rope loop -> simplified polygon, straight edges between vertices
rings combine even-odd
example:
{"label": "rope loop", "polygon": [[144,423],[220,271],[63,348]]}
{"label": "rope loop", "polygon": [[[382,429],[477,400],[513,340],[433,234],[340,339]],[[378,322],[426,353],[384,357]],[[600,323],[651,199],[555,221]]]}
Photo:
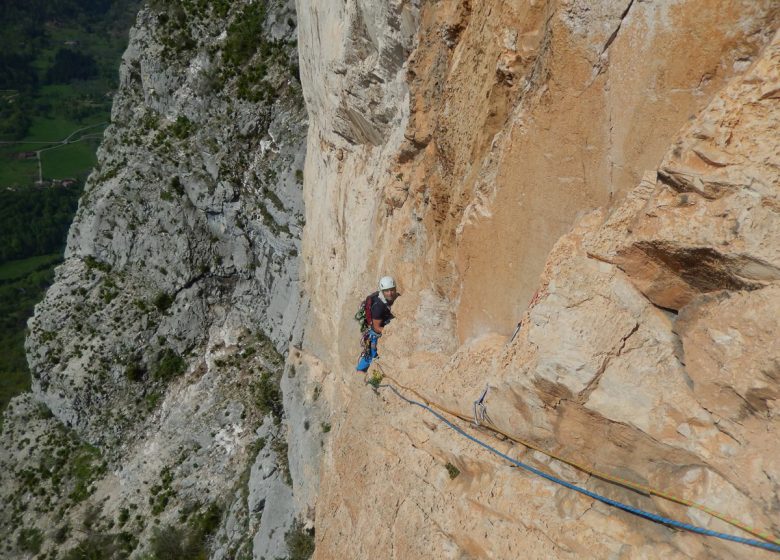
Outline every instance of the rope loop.
{"label": "rope loop", "polygon": [[[385,372],[382,364],[375,363],[380,372],[368,383],[377,391],[383,388],[388,388],[404,401],[427,410],[459,434],[519,467],[604,503],[653,521],[695,533],[718,538],[780,553],[780,540],[765,531],[761,531],[701,504],[595,470],[544,449],[536,445],[506,433],[497,427],[488,416],[484,401],[489,389],[488,385],[474,404],[474,417],[469,417],[430,400],[414,389],[403,385]],[[477,427],[483,427],[515,442],[542,453],[554,459],[570,465],[590,475],[641,493],[650,494],[689,507],[695,508],[764,540],[765,542],[722,533],[674,520],[621,503],[572,484],[512,458],[466,432],[437,412],[434,408]],[[413,400],[401,394],[397,388],[384,380],[388,380],[419,398],[421,402]]]}

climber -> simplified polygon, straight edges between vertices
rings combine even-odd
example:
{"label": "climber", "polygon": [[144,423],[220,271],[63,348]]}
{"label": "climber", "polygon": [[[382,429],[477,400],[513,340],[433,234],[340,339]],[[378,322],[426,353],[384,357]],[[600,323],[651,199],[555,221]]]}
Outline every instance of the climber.
{"label": "climber", "polygon": [[391,307],[398,296],[395,280],[389,276],[385,276],[380,279],[378,291],[371,294],[362,303],[355,317],[361,324],[363,350],[356,368],[357,371],[366,372],[374,359],[378,358],[377,351],[378,338],[382,336],[383,329],[394,317],[391,311]]}

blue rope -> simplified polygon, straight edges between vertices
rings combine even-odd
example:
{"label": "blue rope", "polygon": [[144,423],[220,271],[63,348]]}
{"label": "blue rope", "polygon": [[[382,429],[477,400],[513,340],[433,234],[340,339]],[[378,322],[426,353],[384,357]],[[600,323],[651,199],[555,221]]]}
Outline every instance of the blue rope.
{"label": "blue rope", "polygon": [[408,398],[401,394],[394,386],[387,384],[377,385],[377,388],[389,388],[400,398],[410,404],[415,405],[427,410],[459,434],[515,465],[546,479],[597,500],[643,518],[680,529],[703,535],[743,544],[776,552],[780,552],[780,545],[722,533],[660,516],[611,499],[565,481],[519,461],[505,454],[493,447],[471,435],[425,404]]}

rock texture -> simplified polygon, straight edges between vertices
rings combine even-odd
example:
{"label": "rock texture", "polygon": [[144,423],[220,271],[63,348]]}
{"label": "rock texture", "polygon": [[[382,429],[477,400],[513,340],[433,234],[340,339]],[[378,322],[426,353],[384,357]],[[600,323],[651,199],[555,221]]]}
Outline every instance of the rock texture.
{"label": "rock texture", "polygon": [[[27,346],[35,391],[16,400],[4,419],[0,460],[1,539],[9,558],[63,556],[109,550],[113,558],[277,558],[306,548],[313,531],[317,558],[698,558],[769,557],[769,553],[652,524],[511,467],[383,388],[371,391],[353,370],[359,348],[353,310],[383,273],[398,276],[402,294],[379,346],[384,373],[443,405],[467,414],[487,383],[488,418],[504,432],[603,472],[690,499],[778,535],[780,458],[775,447],[780,356],[775,339],[780,308],[780,122],[780,9],[773,0],[439,1],[402,0],[153,2],[142,8],[125,57],[111,123],[70,233],[65,262],[31,322]],[[698,525],[739,534],[739,530],[698,510],[623,488],[484,430],[477,433],[505,453],[612,498]]]}
{"label": "rock texture", "polygon": [[[418,30],[405,67],[409,108],[397,107],[398,128],[380,143],[343,135],[335,124],[345,102],[376,94],[337,69],[359,21],[376,17],[370,3],[355,1],[336,8],[299,4],[302,77],[310,111],[309,150],[305,175],[306,224],[303,245],[306,285],[313,302],[304,348],[321,359],[333,430],[323,457],[316,513],[316,556],[491,558],[665,557],[682,558],[770,557],[769,553],[675,531],[646,522],[512,468],[384,390],[374,395],[353,370],[358,350],[352,314],[357,301],[384,272],[398,275],[403,294],[394,308],[397,318],[380,342],[383,369],[400,381],[465,414],[488,382],[487,412],[501,429],[597,469],[695,501],[777,534],[777,453],[772,449],[779,355],[771,339],[776,322],[778,155],[776,86],[778,9],[770,2],[731,2],[389,3],[399,19],[411,13]],[[519,445],[491,439],[502,451],[611,497],[683,520],[743,536],[740,530],[696,510],[617,487]],[[513,324],[522,316],[524,325],[514,343],[506,345]],[[314,86],[320,82],[339,89],[327,99]],[[373,38],[375,61],[384,40]]]}
{"label": "rock texture", "polygon": [[[213,558],[277,557],[286,554],[285,535],[299,511],[293,500],[286,441],[287,425],[279,383],[288,346],[301,340],[307,301],[298,284],[298,256],[303,219],[302,174],[305,151],[306,115],[298,76],[295,11],[291,1],[266,2],[150,2],[140,12],[123,59],[112,118],[68,238],[65,262],[31,322],[27,346],[33,378],[33,398],[25,397],[10,410],[3,427],[2,514],[4,557],[27,557],[20,535],[40,535],[43,554],[62,555],[78,546],[83,550],[121,548],[121,554],[144,555],[152,542],[170,547],[160,556],[199,555],[170,548],[205,539]],[[56,442],[61,432],[74,440],[67,449]],[[59,452],[71,461],[51,461]]]}
{"label": "rock texture", "polygon": [[[399,122],[381,146],[345,138],[335,124],[346,102],[356,110],[368,95],[376,108],[387,101],[352,73],[343,73],[360,21],[380,18],[371,2],[349,2],[338,8],[299,3],[303,80],[312,119],[308,146],[322,155],[307,160],[307,205],[322,219],[307,218],[313,246],[303,251],[318,260],[312,284],[330,286],[349,280],[349,291],[374,279],[374,271],[390,264],[406,277],[421,278],[414,291],[433,287],[456,305],[458,340],[462,341],[496,328],[509,334],[533,293],[548,252],[581,211],[607,205],[621,198],[639,182],[645,170],[656,168],[677,131],[735,74],[745,70],[773,32],[778,15],[773,2],[691,2],[653,3],[626,0],[596,2],[442,2],[417,10],[415,2],[389,3],[383,11],[395,5],[395,20],[419,22],[416,42],[403,46],[410,53],[405,71],[394,79],[408,83],[409,105],[394,84]],[[314,307],[326,318],[341,314],[340,301],[327,297],[327,290],[311,290],[322,295]],[[382,247],[369,267],[363,265],[370,245]],[[396,41],[396,30],[386,25],[386,42]],[[502,296],[504,290],[516,295],[508,305]],[[393,72],[396,66],[388,63],[378,74]],[[485,283],[502,288],[484,293]],[[371,60],[383,61],[379,48]],[[373,120],[373,108],[363,116]]]}

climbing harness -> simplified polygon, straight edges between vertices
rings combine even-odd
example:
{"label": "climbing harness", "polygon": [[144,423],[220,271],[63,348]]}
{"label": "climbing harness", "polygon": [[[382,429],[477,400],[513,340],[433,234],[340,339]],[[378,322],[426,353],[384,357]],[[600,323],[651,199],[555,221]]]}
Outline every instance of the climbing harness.
{"label": "climbing harness", "polygon": [[378,359],[377,348],[377,342],[381,335],[382,334],[376,333],[371,327],[362,334],[361,342],[362,350],[357,367],[357,371],[367,371],[373,360]]}
{"label": "climbing harness", "polygon": [[[689,507],[697,509],[744,531],[767,541],[770,545],[769,549],[780,553],[780,540],[765,531],[759,530],[696,502],[667,493],[653,488],[604,473],[544,449],[532,443],[507,433],[496,426],[485,414],[482,418],[479,425],[500,435],[510,440],[574,467],[581,471],[601,479],[641,493],[653,495]],[[421,405],[440,416],[429,407],[434,407],[443,412],[466,422],[476,424],[478,416],[471,418],[434,402],[413,389],[402,384],[386,373],[382,365],[375,363],[381,372],[383,378],[391,381],[404,390],[413,394],[427,405]],[[485,391],[478,401],[484,406]],[[731,536],[725,535],[726,540],[742,539],[740,537],[726,538]],[[453,427],[456,431],[463,432],[459,428]],[[697,528],[701,531],[710,531],[706,529]],[[744,539],[736,542],[751,541]],[[410,402],[408,398],[402,397],[406,401]],[[466,437],[473,438],[465,433]],[[546,478],[553,475],[545,475]],[[480,445],[487,445],[480,442]]]}

